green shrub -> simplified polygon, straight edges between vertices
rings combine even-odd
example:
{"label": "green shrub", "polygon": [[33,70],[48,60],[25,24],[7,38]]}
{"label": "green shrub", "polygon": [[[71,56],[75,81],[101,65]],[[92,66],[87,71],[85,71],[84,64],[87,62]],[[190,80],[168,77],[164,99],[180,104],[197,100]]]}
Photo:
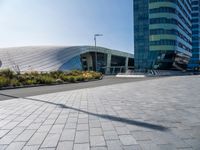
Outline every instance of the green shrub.
{"label": "green shrub", "polygon": [[67,73],[67,74],[71,76],[77,76],[82,75],[82,71],[78,70],[73,70]]}
{"label": "green shrub", "polygon": [[60,79],[66,82],[73,82],[80,81],[84,81],[84,77],[82,75],[76,76],[68,75],[62,74],[64,75],[60,76]]}
{"label": "green shrub", "polygon": [[11,79],[10,84],[12,86],[17,87],[15,86],[20,86],[22,84],[16,79]]}
{"label": "green shrub", "polygon": [[36,71],[31,71],[33,72],[28,72],[24,73],[24,75],[29,76],[38,76],[40,74]]}
{"label": "green shrub", "polygon": [[61,79],[66,82],[72,82],[72,83],[77,81],[76,77],[75,76],[67,75],[62,75]]}
{"label": "green shrub", "polygon": [[76,77],[74,76],[69,76],[69,82],[73,83],[77,81]]}
{"label": "green shrub", "polygon": [[86,70],[83,74],[84,80],[88,81],[89,80],[93,79],[93,77],[91,73],[87,71]]}
{"label": "green shrub", "polygon": [[10,80],[8,78],[1,76],[0,77],[0,87],[5,87],[10,85]]}
{"label": "green shrub", "polygon": [[31,77],[27,74],[22,74],[17,76],[17,80],[22,84],[27,84],[27,80],[31,80]]}
{"label": "green shrub", "polygon": [[13,78],[15,74],[12,70],[8,69],[3,69],[1,70],[0,71],[0,76],[1,76],[11,79]]}
{"label": "green shrub", "polygon": [[61,84],[65,82],[61,79],[56,79],[56,83],[57,83]]}
{"label": "green shrub", "polygon": [[55,79],[49,76],[45,75],[42,75],[36,78],[37,82],[37,83],[42,84],[51,84],[56,82]]}
{"label": "green shrub", "polygon": [[57,79],[63,74],[65,74],[61,71],[53,71],[49,73],[50,76],[56,79]]}
{"label": "green shrub", "polygon": [[37,84],[37,81],[34,79],[29,79],[25,81],[24,85],[33,85]]}
{"label": "green shrub", "polygon": [[92,76],[93,79],[100,79],[102,77],[102,73],[91,71],[87,72]]}
{"label": "green shrub", "polygon": [[84,77],[81,75],[77,76],[75,76],[76,80],[79,81],[84,81]]}
{"label": "green shrub", "polygon": [[62,74],[61,76],[60,74],[60,79],[64,81],[65,82],[69,82],[69,76],[68,76],[64,74]]}
{"label": "green shrub", "polygon": [[96,79],[100,79],[102,77],[102,73],[98,73],[97,72],[93,73],[93,78]]}

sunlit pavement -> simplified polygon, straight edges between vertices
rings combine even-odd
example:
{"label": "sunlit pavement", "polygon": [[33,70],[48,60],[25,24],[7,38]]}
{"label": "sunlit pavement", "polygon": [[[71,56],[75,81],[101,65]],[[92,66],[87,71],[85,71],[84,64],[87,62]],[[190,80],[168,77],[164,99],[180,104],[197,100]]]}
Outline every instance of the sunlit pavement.
{"label": "sunlit pavement", "polygon": [[[3,100],[0,101],[0,149],[18,150],[19,149],[29,149],[33,150],[37,149],[80,150],[143,150],[170,150],[179,149],[189,150],[193,149],[200,150],[200,76],[183,76],[181,77],[172,77],[126,83],[97,87],[74,90],[35,96],[24,98],[18,98]],[[6,95],[9,97],[17,97],[14,95]]]}

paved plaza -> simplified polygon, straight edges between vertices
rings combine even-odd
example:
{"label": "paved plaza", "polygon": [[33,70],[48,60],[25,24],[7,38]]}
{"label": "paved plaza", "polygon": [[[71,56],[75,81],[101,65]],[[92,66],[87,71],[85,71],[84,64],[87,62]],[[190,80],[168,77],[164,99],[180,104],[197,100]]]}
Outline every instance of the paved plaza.
{"label": "paved plaza", "polygon": [[23,98],[18,98],[14,95],[7,95],[10,99],[0,100],[0,150],[6,149],[9,150],[35,150],[39,149],[46,150],[110,150],[200,150],[200,76],[183,76],[181,77],[171,77],[149,80],[111,85],[81,89],[34,96]]}

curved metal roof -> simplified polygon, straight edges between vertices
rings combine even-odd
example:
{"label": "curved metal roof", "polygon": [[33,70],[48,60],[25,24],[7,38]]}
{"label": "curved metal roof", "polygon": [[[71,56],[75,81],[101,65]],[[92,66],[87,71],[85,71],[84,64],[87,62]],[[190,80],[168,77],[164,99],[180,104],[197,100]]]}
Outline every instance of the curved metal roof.
{"label": "curved metal roof", "polygon": [[24,47],[4,48],[0,48],[0,60],[2,64],[0,68],[8,68],[15,69],[15,67],[18,67],[20,71],[34,70],[39,71],[48,71],[57,70],[65,63],[76,56],[78,56],[81,54],[88,52],[93,52],[95,51],[105,53],[110,53],[114,55],[125,57],[133,58],[133,55],[129,53],[109,49],[101,47],[96,47],[96,50],[94,46],[73,46],[69,47],[59,46],[30,46],[28,47]]}

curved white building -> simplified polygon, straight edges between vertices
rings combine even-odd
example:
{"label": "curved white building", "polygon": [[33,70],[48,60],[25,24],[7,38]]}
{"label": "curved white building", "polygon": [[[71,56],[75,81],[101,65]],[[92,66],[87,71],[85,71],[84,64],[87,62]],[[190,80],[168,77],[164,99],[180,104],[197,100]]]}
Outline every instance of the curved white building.
{"label": "curved white building", "polygon": [[105,73],[114,73],[124,71],[128,69],[128,67],[132,68],[134,63],[133,55],[132,54],[100,47],[88,46],[73,46],[69,47],[59,46],[34,46],[30,47],[24,47],[4,48],[0,48],[0,69],[10,68],[15,71],[50,71],[63,70],[61,71],[78,69],[81,70],[94,70],[101,71]]}

